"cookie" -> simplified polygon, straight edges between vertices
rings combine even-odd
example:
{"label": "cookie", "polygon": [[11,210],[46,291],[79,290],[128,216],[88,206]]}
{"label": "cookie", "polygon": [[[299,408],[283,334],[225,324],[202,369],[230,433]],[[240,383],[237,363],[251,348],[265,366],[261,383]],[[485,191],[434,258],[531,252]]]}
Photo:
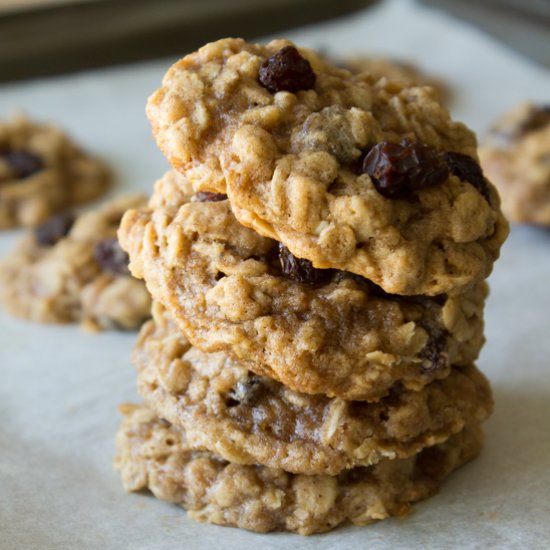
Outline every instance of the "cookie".
{"label": "cookie", "polygon": [[164,77],[163,86],[150,97],[147,110],[158,145],[174,167],[191,179],[196,190],[228,194],[238,221],[265,236],[283,243],[295,257],[310,260],[315,268],[335,268],[363,276],[390,293],[436,295],[465,287],[489,274],[507,232],[507,224],[500,211],[498,194],[478,166],[475,135],[463,125],[450,119],[448,112],[437,102],[429,88],[410,87],[366,74],[355,74],[333,66],[311,51],[297,49],[288,41],[274,41],[266,46],[249,44],[239,39],[225,39],[208,45],[178,61]]}
{"label": "cookie", "polygon": [[408,61],[376,56],[358,54],[344,57],[335,61],[338,65],[355,73],[369,73],[376,79],[386,78],[386,79],[399,82],[408,87],[419,86],[428,86],[433,89],[439,102],[443,103],[448,99],[449,93],[448,86],[440,79],[427,74],[413,63]]}
{"label": "cookie", "polygon": [[383,396],[398,382],[410,389],[419,389],[433,380],[447,376],[451,365],[468,365],[475,360],[483,343],[483,305],[487,290],[485,283],[477,283],[462,293],[435,297],[405,297],[390,295],[363,278],[335,270],[318,270],[295,258],[277,242],[259,235],[236,221],[228,201],[222,196],[192,195],[192,187],[184,177],[171,172],[158,182],[150,204],[153,209],[130,210],[124,216],[119,233],[120,244],[130,255],[132,273],[139,278],[144,278],[153,297],[166,307],[193,345],[206,352],[224,351],[258,375],[274,378],[296,391],[372,401]]}
{"label": "cookie", "polygon": [[0,229],[15,226],[34,226],[71,206],[87,202],[98,197],[107,189],[111,178],[108,170],[103,163],[84,152],[60,130],[54,126],[37,124],[23,117],[17,117],[0,124]]}
{"label": "cookie", "polygon": [[480,148],[480,157],[484,170],[497,186],[501,195],[503,211],[512,222],[536,224],[546,226],[550,225],[550,143],[550,106],[539,106],[529,103],[524,103],[513,109],[496,122]]}
{"label": "cookie", "polygon": [[236,526],[258,532],[291,531],[304,535],[328,531],[345,522],[362,525],[393,516],[403,516],[411,510],[411,504],[434,494],[448,475],[454,470],[477,455],[482,447],[482,434],[478,424],[470,425],[444,443],[427,448],[416,455],[405,459],[384,459],[374,466],[354,468],[335,476],[319,475],[315,476],[295,475],[280,469],[232,464],[206,452],[194,451],[189,446],[184,432],[175,428],[144,407],[126,405],[121,408],[125,416],[117,437],[115,468],[120,471],[124,488],[129,491],[150,490],[157,498],[183,506],[192,519],[216,524]]}
{"label": "cookie", "polygon": [[128,258],[116,241],[116,232],[122,215],[126,209],[138,207],[146,202],[142,196],[131,195],[120,197],[94,210],[85,213],[75,218],[68,214],[57,215],[37,227],[26,235],[15,250],[0,262],[0,300],[9,312],[18,317],[44,323],[64,323],[81,321],[89,329],[136,329],[150,316],[150,297],[143,283],[132,277],[128,269]]}
{"label": "cookie", "polygon": [[468,424],[485,420],[492,410],[492,399],[489,384],[480,372],[473,366],[452,370],[447,379],[435,381],[419,392],[397,388],[376,404],[298,393],[269,378],[255,375],[240,363],[232,360],[221,352],[207,354],[193,347],[178,330],[162,307],[156,304],[153,308],[153,319],[142,327],[133,355],[133,363],[137,367],[139,392],[151,408],[160,416],[184,429],[190,446],[196,449],[206,449],[231,462],[242,464],[260,464],[294,473],[334,475],[352,467],[371,465],[385,458],[402,458],[415,454],[425,447],[442,442]]}

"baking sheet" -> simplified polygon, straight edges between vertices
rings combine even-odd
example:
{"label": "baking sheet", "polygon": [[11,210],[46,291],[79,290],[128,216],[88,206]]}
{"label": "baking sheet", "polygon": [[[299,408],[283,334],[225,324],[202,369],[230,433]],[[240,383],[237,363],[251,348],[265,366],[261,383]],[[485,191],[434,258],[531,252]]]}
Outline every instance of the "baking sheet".
{"label": "baking sheet", "polygon": [[[347,527],[328,534],[307,538],[286,534],[259,535],[238,530],[194,523],[178,508],[144,495],[126,495],[111,465],[114,433],[119,423],[117,404],[136,399],[135,374],[127,358],[136,335],[114,333],[88,334],[75,327],[42,326],[15,320],[0,312],[0,549],[41,548],[225,549],[298,547],[322,549],[372,548],[547,548],[550,543],[550,305],[550,231],[515,226],[490,281],[492,290],[486,313],[488,342],[478,363],[493,383],[497,406],[494,416],[487,425],[487,445],[481,457],[455,474],[436,497],[417,505],[415,513],[403,520],[389,520],[364,528]],[[394,0],[370,11],[340,21],[295,32],[288,35],[303,45],[327,47],[336,53],[373,51],[417,59],[421,65],[448,80],[454,90],[453,113],[481,132],[499,112],[525,98],[549,102],[550,74],[460,23],[405,0]],[[118,171],[118,189],[150,190],[152,182],[168,167],[154,145],[143,113],[146,96],[157,86],[171,59],[157,62],[66,77],[0,87],[0,117],[21,108],[34,117],[55,121],[67,128],[83,145],[105,157]],[[0,234],[0,253],[12,248],[21,232],[13,231]]]}

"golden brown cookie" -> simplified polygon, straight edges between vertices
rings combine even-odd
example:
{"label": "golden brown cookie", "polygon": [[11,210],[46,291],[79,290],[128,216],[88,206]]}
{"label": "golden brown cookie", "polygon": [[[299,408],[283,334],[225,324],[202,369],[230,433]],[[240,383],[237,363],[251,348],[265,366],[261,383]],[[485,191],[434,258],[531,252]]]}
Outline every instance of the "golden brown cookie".
{"label": "golden brown cookie", "polygon": [[430,447],[409,458],[392,460],[384,459],[374,466],[354,468],[335,476],[320,475],[310,476],[289,474],[283,470],[257,466],[246,466],[229,463],[208,452],[193,451],[189,446],[184,432],[161,420],[145,407],[126,405],[121,408],[125,416],[117,437],[115,468],[120,471],[124,488],[129,491],[148,489],[158,498],[183,506],[192,519],[216,524],[236,526],[258,532],[291,531],[304,535],[328,531],[345,522],[362,525],[393,516],[402,516],[410,511],[412,503],[430,496],[436,492],[445,478],[454,470],[477,455],[481,449],[483,437],[479,424],[470,425],[444,443]]}
{"label": "golden brown cookie", "polygon": [[193,449],[206,449],[228,461],[240,464],[260,464],[294,473],[335,475],[351,467],[372,465],[385,458],[404,458],[443,441],[469,424],[483,422],[492,410],[492,398],[488,382],[474,366],[452,370],[447,379],[434,381],[418,392],[396,388],[384,399],[376,403],[359,402],[298,393],[269,378],[255,375],[242,365],[220,352],[207,354],[193,347],[180,333],[161,306],[154,305],[153,319],[143,326],[133,354],[133,361],[139,372],[138,383],[139,392],[152,410],[175,425],[185,430],[188,443]]}
{"label": "golden brown cookie", "polygon": [[147,110],[157,142],[173,166],[191,179],[196,190],[228,193],[237,220],[261,234],[283,243],[297,257],[311,261],[316,268],[334,268],[362,275],[390,293],[435,295],[465,287],[490,273],[508,229],[500,211],[498,195],[478,166],[475,136],[463,125],[450,119],[448,112],[435,100],[429,88],[412,87],[335,67],[311,51],[296,49],[289,41],[274,41],[265,46],[249,44],[239,39],[227,39],[209,44],[179,61],[165,75],[162,87],[150,97]]}
{"label": "golden brown cookie", "polygon": [[34,226],[69,207],[87,202],[100,196],[107,189],[111,178],[108,170],[104,164],[85,153],[55,126],[36,124],[23,117],[17,117],[0,124],[0,229],[15,226]]}
{"label": "golden brown cookie", "polygon": [[192,195],[192,186],[183,177],[169,172],[158,183],[149,209],[131,210],[124,216],[119,233],[121,245],[130,254],[132,274],[145,280],[154,298],[165,306],[192,343],[204,352],[224,351],[259,375],[275,378],[295,391],[326,394],[347,399],[376,400],[384,395],[398,382],[411,389],[419,389],[433,380],[447,376],[451,365],[469,365],[475,360],[483,343],[483,305],[487,290],[485,283],[478,283],[461,293],[434,297],[405,297],[390,295],[363,278],[335,270],[316,270],[309,263],[299,260],[278,243],[238,224],[224,196]]}
{"label": "golden brown cookie", "polygon": [[519,223],[527,223],[550,226],[550,106],[538,106],[531,103],[525,103],[516,107],[499,119],[490,131],[480,149],[480,157],[484,170],[497,186],[501,195],[503,210],[510,220]]}
{"label": "golden brown cookie", "polygon": [[18,317],[45,323],[63,323],[80,321],[89,329],[136,329],[150,316],[150,297],[143,283],[132,277],[128,269],[128,257],[121,249],[116,239],[116,233],[121,217],[125,210],[143,205],[146,199],[140,195],[129,195],[120,197],[75,218],[68,214],[57,215],[38,226],[25,236],[14,251],[0,262],[0,300],[9,312]]}

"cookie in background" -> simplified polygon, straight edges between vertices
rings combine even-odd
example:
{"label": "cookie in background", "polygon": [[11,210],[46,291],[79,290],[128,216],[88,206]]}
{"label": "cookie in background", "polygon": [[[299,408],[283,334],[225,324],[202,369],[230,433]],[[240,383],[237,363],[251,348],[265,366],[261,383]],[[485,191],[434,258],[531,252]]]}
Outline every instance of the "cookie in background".
{"label": "cookie in background", "polygon": [[501,195],[503,211],[511,222],[550,226],[550,105],[538,105],[526,102],[515,107],[498,119],[488,133],[480,148],[480,158],[484,171],[497,187]]}
{"label": "cookie in background", "polygon": [[118,244],[116,233],[121,217],[126,209],[143,205],[146,199],[140,195],[126,195],[117,198],[95,209],[75,217],[70,214],[58,214],[30,231],[22,239],[14,251],[0,262],[0,301],[9,312],[15,316],[42,323],[62,323],[81,322],[85,328],[92,330],[111,329],[136,330],[150,315],[150,297],[143,282],[131,277],[128,267],[128,257]]}
{"label": "cookie in background", "polygon": [[53,125],[36,123],[23,116],[17,116],[0,123],[0,229],[19,226],[34,226],[43,222],[53,215],[63,211],[72,206],[88,202],[104,194],[111,181],[110,172],[104,163],[86,153],[61,130]]}

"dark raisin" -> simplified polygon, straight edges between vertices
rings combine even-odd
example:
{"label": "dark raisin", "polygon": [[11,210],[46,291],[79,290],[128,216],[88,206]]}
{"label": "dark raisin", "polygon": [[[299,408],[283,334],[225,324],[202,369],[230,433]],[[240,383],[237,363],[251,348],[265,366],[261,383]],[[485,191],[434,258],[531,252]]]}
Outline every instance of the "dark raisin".
{"label": "dark raisin", "polygon": [[289,91],[294,93],[300,90],[305,90],[313,88],[316,80],[316,76],[309,62],[304,58],[300,54],[296,48],[292,46],[286,46],[278,52],[263,62],[259,70],[259,83],[273,93],[284,90]]}
{"label": "dark raisin", "polygon": [[40,157],[33,153],[26,151],[10,151],[3,155],[6,161],[18,178],[26,178],[40,171],[43,167],[43,163]]}
{"label": "dark raisin", "polygon": [[51,217],[43,223],[34,228],[34,233],[37,243],[42,246],[53,246],[62,238],[67,235],[74,223],[74,216],[68,213],[64,213]]}
{"label": "dark raisin", "polygon": [[252,406],[265,394],[266,388],[259,377],[253,374],[249,374],[247,379],[237,382],[228,393],[226,400],[227,407],[234,407],[239,405]]}
{"label": "dark raisin", "polygon": [[225,194],[209,192],[197,192],[194,197],[196,202],[217,202],[227,200],[227,195]]}
{"label": "dark raisin", "polygon": [[453,152],[447,152],[443,156],[451,173],[457,177],[462,181],[467,182],[474,186],[490,204],[490,195],[489,188],[480,166],[472,157],[464,154]]}
{"label": "dark raisin", "polygon": [[449,367],[449,357],[446,349],[447,333],[444,329],[439,328],[429,329],[427,328],[429,335],[428,341],[420,354],[422,361],[421,370],[428,375]]}
{"label": "dark raisin", "polygon": [[122,249],[116,238],[109,238],[98,242],[95,246],[94,253],[95,259],[104,272],[115,275],[129,275],[130,273],[128,266],[129,262],[128,254],[124,251]]}
{"label": "dark raisin", "polygon": [[404,140],[400,143],[381,142],[374,146],[367,154],[363,162],[363,171],[370,176],[377,191],[387,198],[407,198],[415,191],[441,184],[448,178],[449,170],[443,158],[434,148],[420,143]]}
{"label": "dark raisin", "polygon": [[314,268],[310,260],[298,258],[291,253],[286,246],[279,242],[279,259],[282,271],[285,276],[301,283],[321,283],[327,281],[332,275],[332,269],[320,269]]}

